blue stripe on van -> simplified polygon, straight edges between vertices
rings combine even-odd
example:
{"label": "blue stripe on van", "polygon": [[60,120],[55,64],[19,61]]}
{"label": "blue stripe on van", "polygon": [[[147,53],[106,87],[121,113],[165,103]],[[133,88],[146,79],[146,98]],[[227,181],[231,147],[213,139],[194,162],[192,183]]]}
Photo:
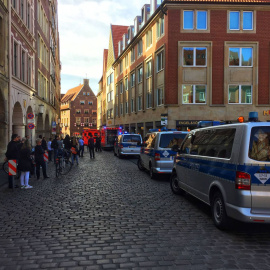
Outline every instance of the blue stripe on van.
{"label": "blue stripe on van", "polygon": [[208,174],[234,182],[236,175],[236,171],[240,171],[248,173],[251,175],[251,183],[255,185],[270,184],[270,165],[266,164],[259,166],[257,164],[251,165],[253,164],[245,165],[238,165],[230,163],[221,162],[217,161],[205,160],[194,158],[181,157],[176,160],[177,166],[185,167],[192,170],[196,170],[202,173]]}

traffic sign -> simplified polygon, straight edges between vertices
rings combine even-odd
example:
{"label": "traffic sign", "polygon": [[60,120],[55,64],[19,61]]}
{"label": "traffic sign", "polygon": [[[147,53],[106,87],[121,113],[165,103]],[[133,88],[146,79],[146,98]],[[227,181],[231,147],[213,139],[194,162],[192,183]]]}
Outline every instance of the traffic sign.
{"label": "traffic sign", "polygon": [[28,113],[27,115],[27,119],[34,119],[34,114],[32,113]]}
{"label": "traffic sign", "polygon": [[30,123],[27,125],[28,129],[34,129],[35,127],[36,126],[32,123]]}
{"label": "traffic sign", "polygon": [[34,124],[35,123],[35,119],[27,119],[27,123],[33,123]]}

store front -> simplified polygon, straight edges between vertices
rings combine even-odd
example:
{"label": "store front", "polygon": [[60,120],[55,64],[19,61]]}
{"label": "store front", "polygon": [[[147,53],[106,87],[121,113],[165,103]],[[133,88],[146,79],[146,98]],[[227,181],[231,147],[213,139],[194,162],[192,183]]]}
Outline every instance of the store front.
{"label": "store front", "polygon": [[176,120],[176,129],[179,131],[189,131],[197,128],[198,122],[202,121],[200,120]]}

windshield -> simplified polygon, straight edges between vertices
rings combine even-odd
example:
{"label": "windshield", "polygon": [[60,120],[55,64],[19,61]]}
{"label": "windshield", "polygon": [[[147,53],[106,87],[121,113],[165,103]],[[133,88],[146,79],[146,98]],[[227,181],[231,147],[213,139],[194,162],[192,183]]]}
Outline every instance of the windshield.
{"label": "windshield", "polygon": [[262,126],[260,127],[256,127],[252,128],[251,133],[249,149],[249,157],[252,159],[259,161],[270,161],[270,148],[269,144],[270,138],[270,126]]}
{"label": "windshield", "polygon": [[175,145],[181,146],[181,145],[183,141],[186,136],[186,134],[179,134],[169,133],[167,134],[161,134],[160,143],[159,147],[164,148],[171,148]]}
{"label": "windshield", "polygon": [[141,137],[138,135],[124,135],[123,140],[123,142],[141,142]]}

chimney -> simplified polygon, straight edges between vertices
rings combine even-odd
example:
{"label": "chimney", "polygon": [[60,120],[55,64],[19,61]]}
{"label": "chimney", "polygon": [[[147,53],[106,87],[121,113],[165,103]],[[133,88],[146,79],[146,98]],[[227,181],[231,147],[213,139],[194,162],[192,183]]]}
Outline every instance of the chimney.
{"label": "chimney", "polygon": [[89,85],[89,79],[84,79],[84,85]]}

